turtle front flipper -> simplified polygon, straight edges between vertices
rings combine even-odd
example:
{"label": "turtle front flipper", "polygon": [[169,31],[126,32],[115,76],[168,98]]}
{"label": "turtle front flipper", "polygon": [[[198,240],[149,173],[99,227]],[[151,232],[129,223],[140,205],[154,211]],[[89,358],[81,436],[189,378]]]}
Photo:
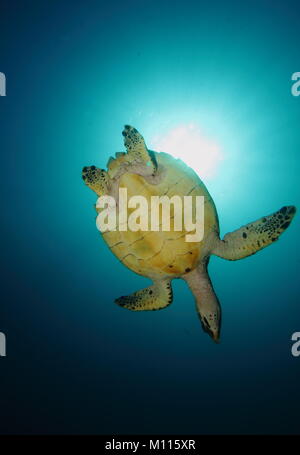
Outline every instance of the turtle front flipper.
{"label": "turtle front flipper", "polygon": [[134,311],[141,311],[158,310],[166,307],[172,303],[172,291],[171,284],[170,280],[165,280],[163,281],[155,281],[153,285],[138,291],[128,296],[123,296],[115,300],[115,303],[124,308]]}
{"label": "turtle front flipper", "polygon": [[144,177],[154,177],[157,168],[157,164],[153,152],[150,152],[147,148],[144,140],[142,136],[134,127],[127,125],[126,124],[122,133],[124,140],[124,144],[128,154],[118,154],[116,159],[110,158],[107,165],[110,178],[114,179],[119,177],[126,172],[140,175]]}
{"label": "turtle front flipper", "polygon": [[82,173],[82,177],[86,185],[95,192],[98,196],[102,196],[108,194],[109,181],[109,177],[106,171],[98,168],[94,166],[83,167]]}
{"label": "turtle front flipper", "polygon": [[148,150],[145,143],[144,139],[140,133],[134,128],[128,125],[125,125],[122,135],[124,136],[124,144],[127,150],[127,161],[133,164],[137,164],[146,165],[149,170],[149,174],[155,172],[156,168],[156,163],[154,158]]}
{"label": "turtle front flipper", "polygon": [[238,260],[254,254],[258,251],[266,247],[276,241],[279,237],[289,226],[296,212],[296,208],[293,206],[285,206],[278,211],[270,215],[248,224],[233,232],[226,234],[223,240],[219,240],[212,252],[214,254],[225,259],[232,260]]}

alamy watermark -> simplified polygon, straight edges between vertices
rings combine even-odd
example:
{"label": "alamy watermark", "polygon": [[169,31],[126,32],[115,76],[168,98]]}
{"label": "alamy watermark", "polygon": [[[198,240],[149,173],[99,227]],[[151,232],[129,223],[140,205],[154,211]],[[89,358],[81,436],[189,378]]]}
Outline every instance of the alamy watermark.
{"label": "alamy watermark", "polygon": [[[6,337],[4,333],[0,332],[0,357],[5,357],[6,355]],[[6,77],[4,73],[0,72],[0,96],[6,96]]]}
{"label": "alamy watermark", "polygon": [[0,72],[0,96],[6,96],[6,77],[4,73]]}
{"label": "alamy watermark", "polygon": [[184,239],[188,242],[200,242],[204,236],[204,196],[185,196],[173,195],[171,198],[166,195],[162,196],[151,196],[149,205],[148,199],[141,195],[137,195],[133,196],[128,199],[126,188],[119,188],[118,199],[108,195],[100,196],[97,201],[96,206],[99,212],[96,221],[97,228],[103,233],[110,231],[131,231],[135,232],[140,231],[183,231],[187,232]]}
{"label": "alamy watermark", "polygon": [[[0,357],[5,357],[6,355],[6,337],[4,333],[0,332]],[[4,73],[0,72],[0,96],[6,96],[6,77]]]}
{"label": "alamy watermark", "polygon": [[294,82],[291,88],[291,92],[293,96],[298,97],[296,96],[300,96],[300,72],[297,72],[293,73],[291,78],[292,80],[297,82]]}
{"label": "alamy watermark", "polygon": [[4,333],[0,332],[0,357],[5,357],[6,355],[6,337]]}
{"label": "alamy watermark", "polygon": [[291,351],[292,355],[295,357],[299,357],[300,355],[300,332],[296,332],[292,334],[291,340],[295,342],[292,346]]}

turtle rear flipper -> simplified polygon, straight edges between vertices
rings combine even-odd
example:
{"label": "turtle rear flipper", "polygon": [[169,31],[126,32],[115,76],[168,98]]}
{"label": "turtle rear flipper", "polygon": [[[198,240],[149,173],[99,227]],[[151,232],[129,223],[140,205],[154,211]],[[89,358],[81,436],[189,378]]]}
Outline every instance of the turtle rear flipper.
{"label": "turtle rear flipper", "polygon": [[124,308],[134,311],[159,310],[166,307],[172,303],[172,290],[170,280],[165,280],[163,281],[156,281],[153,285],[138,291],[128,296],[123,296],[115,300],[115,303]]}
{"label": "turtle rear flipper", "polygon": [[225,259],[232,260],[237,260],[252,255],[276,241],[279,237],[289,226],[296,212],[296,208],[293,206],[285,206],[276,212],[270,215],[248,224],[233,232],[226,234],[223,240],[219,240],[212,252],[214,254]]}

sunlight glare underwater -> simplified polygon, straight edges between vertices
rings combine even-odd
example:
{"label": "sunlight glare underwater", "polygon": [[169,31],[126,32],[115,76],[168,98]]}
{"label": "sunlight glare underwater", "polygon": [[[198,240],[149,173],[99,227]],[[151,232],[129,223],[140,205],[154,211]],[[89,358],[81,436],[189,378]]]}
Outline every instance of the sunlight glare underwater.
{"label": "sunlight glare underwater", "polygon": [[161,136],[154,137],[151,142],[155,150],[167,153],[177,158],[179,158],[194,170],[200,176],[207,179],[214,177],[218,168],[220,163],[224,158],[220,145],[215,141],[203,133],[200,127],[192,123],[184,125],[183,124],[171,129]]}

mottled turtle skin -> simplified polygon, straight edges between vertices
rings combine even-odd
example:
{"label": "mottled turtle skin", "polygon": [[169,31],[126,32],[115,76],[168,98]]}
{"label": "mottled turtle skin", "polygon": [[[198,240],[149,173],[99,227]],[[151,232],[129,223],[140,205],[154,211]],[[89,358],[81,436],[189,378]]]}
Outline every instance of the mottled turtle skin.
{"label": "mottled turtle skin", "polygon": [[[220,239],[218,217],[214,203],[205,186],[195,172],[181,161],[165,153],[159,153],[148,150],[144,140],[140,133],[133,127],[126,125],[123,131],[124,141],[127,153],[117,153],[115,158],[110,158],[107,165],[107,171],[93,166],[83,168],[82,176],[85,184],[99,196],[113,196],[118,208],[120,189],[127,189],[127,199],[136,196],[143,196],[147,199],[149,220],[151,207],[150,198],[154,196],[179,196],[182,200],[184,196],[204,196],[204,236],[200,242],[186,242],[186,230],[175,231],[172,216],[174,211],[171,203],[171,230],[167,231],[160,229],[156,231],[136,231],[119,229],[103,232],[103,237],[109,248],[122,263],[137,274],[150,278],[153,284],[130,295],[115,299],[118,305],[133,311],[156,310],[167,307],[173,300],[171,281],[175,278],[181,278],[186,281],[195,298],[196,308],[203,328],[215,342],[219,342],[221,323],[221,308],[209,277],[207,268],[210,255],[213,254],[228,260],[238,260],[251,255],[275,242],[289,225],[296,212],[295,206],[285,206],[276,212],[245,225]],[[128,216],[137,208],[127,210]],[[193,203],[193,220],[195,213],[195,207]]]}
{"label": "mottled turtle skin", "polygon": [[[174,226],[171,218],[171,231],[159,231],[133,232],[129,230],[125,231],[105,232],[103,237],[110,249],[124,265],[138,274],[151,278],[161,278],[165,277],[176,278],[181,276],[196,268],[199,262],[205,258],[208,252],[206,247],[209,243],[209,237],[215,236],[219,233],[218,219],[214,203],[205,186],[194,171],[188,167],[180,160],[174,158],[167,154],[153,152],[158,166],[165,170],[165,175],[161,182],[156,185],[149,184],[141,175],[129,173],[123,174],[120,179],[120,187],[127,189],[128,199],[133,196],[138,195],[144,196],[148,202],[150,221],[151,196],[159,196],[166,195],[170,198],[175,195],[184,196],[205,196],[204,237],[202,242],[186,242],[187,231],[174,231]],[[129,208],[128,214],[134,210]],[[171,217],[173,208],[171,204]]]}

